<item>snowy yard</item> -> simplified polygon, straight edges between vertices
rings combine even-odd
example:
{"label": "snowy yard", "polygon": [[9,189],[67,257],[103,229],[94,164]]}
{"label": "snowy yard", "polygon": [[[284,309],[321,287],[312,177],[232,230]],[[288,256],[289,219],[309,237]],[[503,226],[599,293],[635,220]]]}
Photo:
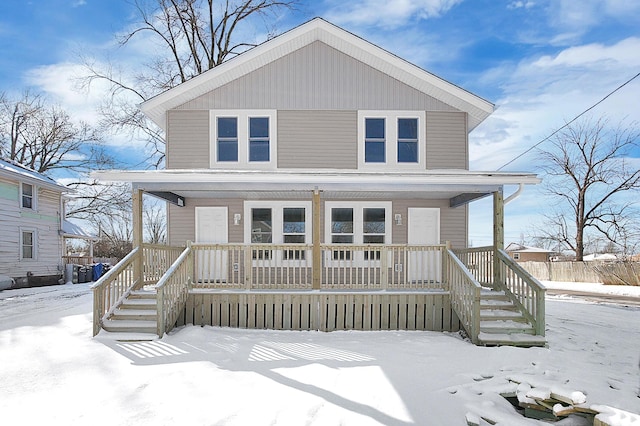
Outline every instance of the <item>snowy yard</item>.
{"label": "snowy yard", "polygon": [[[607,405],[639,413],[640,308],[584,303],[566,298],[547,298],[547,333],[549,348],[477,348],[457,335],[433,332],[286,332],[186,326],[157,341],[125,344],[102,335],[91,339],[91,293],[87,284],[0,291],[0,423],[4,425],[332,425],[464,425],[466,413],[489,414],[503,426],[549,424],[521,417],[499,393],[512,378],[535,386],[554,385],[586,393],[588,404]],[[583,419],[573,417],[554,424],[563,425],[584,425]],[[639,425],[629,419],[619,424]]]}

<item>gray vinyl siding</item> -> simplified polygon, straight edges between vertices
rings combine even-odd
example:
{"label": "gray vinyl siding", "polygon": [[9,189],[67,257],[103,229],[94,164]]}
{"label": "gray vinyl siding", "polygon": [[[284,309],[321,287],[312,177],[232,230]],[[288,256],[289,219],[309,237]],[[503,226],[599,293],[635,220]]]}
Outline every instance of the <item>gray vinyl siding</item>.
{"label": "gray vinyl siding", "polygon": [[[55,275],[61,271],[61,258],[63,250],[61,237],[58,232],[60,228],[60,193],[53,191],[37,188],[36,210],[21,209],[19,203],[19,182],[0,179],[0,275],[5,275],[16,278],[27,276],[28,271],[35,276]],[[21,259],[21,234],[22,230],[34,232],[35,239],[34,243],[35,259]]]}
{"label": "gray vinyl siding", "polygon": [[186,198],[186,207],[178,207],[169,203],[167,223],[168,221],[168,245],[184,246],[187,241],[195,241],[195,207],[228,207],[228,239],[229,243],[242,243],[244,238],[244,226],[242,222],[238,225],[233,225],[233,214],[238,213],[243,214],[243,200],[237,199],[219,199],[197,198]]}
{"label": "gray vinyl siding", "polygon": [[166,165],[167,169],[186,169],[209,168],[210,148],[210,136],[209,111],[201,110],[170,110],[167,115],[168,125],[168,129],[166,137],[167,143],[166,150],[167,160]]}
{"label": "gray vinyl siding", "polygon": [[306,110],[298,111],[284,110],[286,111],[278,111],[278,139],[277,143],[279,168],[322,168],[357,169],[357,111],[310,111]]}
{"label": "gray vinyl siding", "polygon": [[427,111],[426,116],[426,141],[427,169],[468,169],[468,159],[467,118],[466,113],[460,112],[449,112]]}
{"label": "gray vinyl siding", "polygon": [[408,240],[408,208],[440,208],[440,243],[445,244],[448,240],[454,248],[467,248],[467,207],[450,208],[448,199],[444,200],[394,200],[392,209],[394,214],[400,213],[403,219],[402,225],[397,225],[393,224],[392,239],[393,237],[393,244],[406,244]]}
{"label": "gray vinyl siding", "polygon": [[319,110],[410,110],[433,111],[458,111],[449,105],[415,89],[319,41],[316,41],[223,86],[183,104],[176,108],[189,110],[234,109]]}

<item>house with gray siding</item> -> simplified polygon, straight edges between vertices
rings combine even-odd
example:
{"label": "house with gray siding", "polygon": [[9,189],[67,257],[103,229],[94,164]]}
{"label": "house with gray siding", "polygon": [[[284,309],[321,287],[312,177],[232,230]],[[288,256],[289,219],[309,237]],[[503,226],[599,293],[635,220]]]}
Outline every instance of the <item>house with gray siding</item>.
{"label": "house with gray siding", "polygon": [[61,230],[62,195],[69,189],[49,178],[28,168],[14,162],[0,159],[0,276],[11,277],[17,286],[25,286],[58,284],[63,272],[62,257],[64,248]]}
{"label": "house with gray siding", "polygon": [[[146,326],[160,334],[174,326],[189,323],[245,327],[297,329],[398,329],[465,330],[475,343],[518,342],[529,346],[544,342],[543,288],[523,270],[504,282],[513,264],[503,250],[503,186],[537,184],[540,180],[532,173],[470,171],[468,134],[492,113],[495,105],[317,17],[141,104],[142,111],[166,133],[166,169],[154,171],[99,171],[93,175],[103,180],[132,182],[134,190],[134,252],[95,287],[97,304],[94,331],[126,329],[124,310],[133,297],[156,299],[158,310]],[[143,246],[141,205],[143,192],[168,200],[168,248]],[[494,245],[474,251],[468,248],[468,203],[487,196],[494,197]],[[108,300],[113,283],[131,269],[131,287],[117,299]],[[507,312],[480,313],[481,297],[503,299]],[[527,295],[516,294],[527,286]]]}

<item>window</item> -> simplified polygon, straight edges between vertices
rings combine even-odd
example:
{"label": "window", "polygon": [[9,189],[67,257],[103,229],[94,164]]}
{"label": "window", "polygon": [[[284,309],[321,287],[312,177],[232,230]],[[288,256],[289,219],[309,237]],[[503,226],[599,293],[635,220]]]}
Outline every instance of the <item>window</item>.
{"label": "window", "polygon": [[21,259],[35,259],[35,235],[33,231],[21,231]]}
{"label": "window", "polygon": [[365,163],[385,163],[385,118],[365,118]]}
{"label": "window", "polygon": [[[283,241],[285,244],[290,243],[305,243],[305,230],[306,226],[305,219],[305,208],[283,208]],[[305,257],[305,250],[284,250],[284,260],[294,259],[297,260],[303,260]]]}
{"label": "window", "polygon": [[249,162],[260,161],[269,161],[270,156],[269,147],[269,117],[249,117]]}
{"label": "window", "polygon": [[[325,240],[335,244],[365,245],[376,244],[384,244],[391,241],[391,225],[390,220],[391,202],[346,202],[328,201],[325,203],[326,209],[326,223],[330,224],[326,229]],[[352,254],[351,248],[345,248],[344,250],[334,249],[331,255],[331,260],[351,260]],[[368,250],[361,254],[356,253],[360,260],[380,260],[381,250]]]}
{"label": "window", "polygon": [[516,260],[520,260],[520,253],[513,253],[513,259]]}
{"label": "window", "polygon": [[398,163],[418,163],[418,118],[398,118],[398,138],[397,159]]}
{"label": "window", "polygon": [[[384,244],[385,240],[385,208],[363,208],[363,244]],[[364,254],[366,260],[380,260],[380,250],[375,251],[366,251]]]}
{"label": "window", "polygon": [[426,166],[426,133],[425,129],[426,115],[425,111],[358,111],[358,167],[367,169],[418,170],[424,170]]}
{"label": "window", "polygon": [[33,185],[25,183],[21,183],[21,207],[29,209],[35,209],[34,196],[34,189]]}
{"label": "window", "polygon": [[[252,208],[251,225],[251,243],[258,244],[265,244],[273,242],[272,212],[270,208]],[[253,250],[253,259],[271,259],[271,250]]]}
{"label": "window", "polygon": [[[257,244],[307,244],[311,239],[311,226],[306,226],[311,220],[311,202],[304,201],[300,202],[290,201],[246,201],[244,207],[245,217],[251,218],[245,222],[245,241]],[[305,260],[309,255],[306,248],[301,247],[300,249],[295,248],[280,250],[270,250],[262,249],[253,251],[253,260],[272,259],[278,261],[294,261]]]}
{"label": "window", "polygon": [[219,162],[238,162],[238,134],[237,117],[217,117],[217,158]]}
{"label": "window", "polygon": [[[353,244],[354,240],[354,225],[353,221],[354,217],[352,208],[333,208],[331,211],[331,242],[341,244]],[[333,260],[351,260],[351,252],[347,251],[335,250],[333,253]]]}
{"label": "window", "polygon": [[211,138],[212,142],[210,163],[210,167],[238,168],[251,169],[270,169],[276,167],[276,111],[270,110],[212,110],[211,115]]}

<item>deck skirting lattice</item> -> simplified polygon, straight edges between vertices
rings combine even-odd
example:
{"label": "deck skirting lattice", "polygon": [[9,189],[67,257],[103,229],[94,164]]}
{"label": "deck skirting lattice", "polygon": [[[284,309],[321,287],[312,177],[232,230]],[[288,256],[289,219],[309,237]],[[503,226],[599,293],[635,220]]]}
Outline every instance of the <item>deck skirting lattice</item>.
{"label": "deck skirting lattice", "polygon": [[292,330],[318,330],[322,331],[345,330],[410,330],[457,331],[461,329],[460,321],[452,309],[448,292],[384,292],[374,293],[352,292],[271,292],[221,291],[223,292],[190,292],[185,307],[177,322],[178,326],[187,324],[259,329]]}

